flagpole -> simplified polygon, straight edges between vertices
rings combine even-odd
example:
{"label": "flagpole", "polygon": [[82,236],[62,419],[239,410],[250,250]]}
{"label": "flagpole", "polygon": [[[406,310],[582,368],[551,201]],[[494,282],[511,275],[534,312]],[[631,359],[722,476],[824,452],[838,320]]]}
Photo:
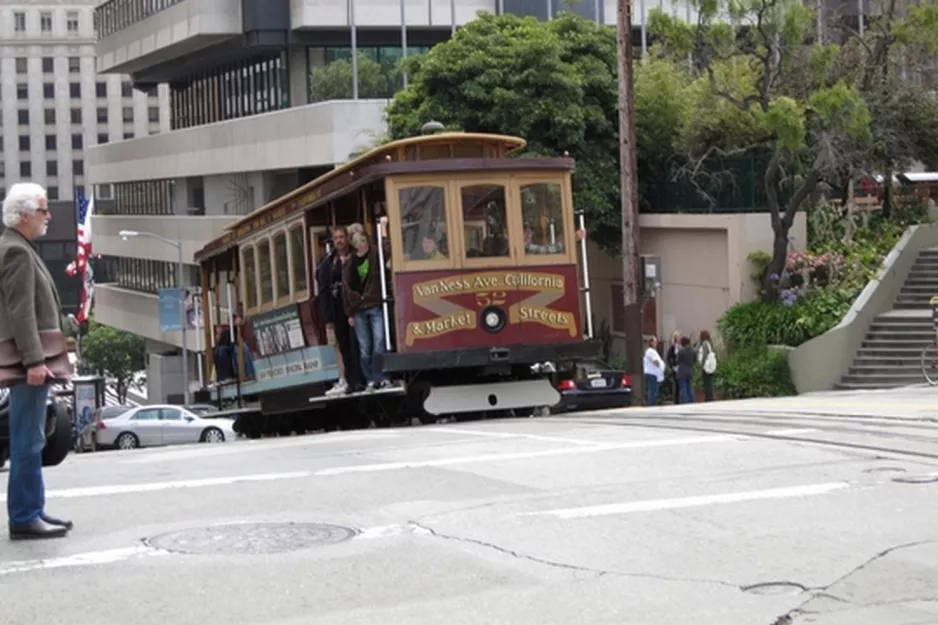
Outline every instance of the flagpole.
{"label": "flagpole", "polygon": [[[407,27],[406,0],[400,0],[401,30],[402,54],[402,60],[406,62],[407,56],[407,50],[408,46],[407,39]],[[403,87],[407,89],[408,83],[408,75],[405,68],[403,72]]]}

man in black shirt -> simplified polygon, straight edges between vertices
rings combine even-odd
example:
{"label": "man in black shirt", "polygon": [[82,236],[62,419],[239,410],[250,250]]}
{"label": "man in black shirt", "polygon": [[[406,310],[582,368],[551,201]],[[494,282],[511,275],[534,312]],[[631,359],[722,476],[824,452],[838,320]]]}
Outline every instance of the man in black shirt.
{"label": "man in black shirt", "polygon": [[347,231],[344,226],[335,226],[331,231],[333,248],[316,269],[316,279],[319,286],[318,300],[321,317],[325,324],[327,341],[334,349],[339,373],[339,380],[326,394],[330,396],[342,395],[361,386],[361,377],[354,347],[352,343],[352,332],[344,306],[342,292],[342,280],[344,267],[350,257],[350,249]]}

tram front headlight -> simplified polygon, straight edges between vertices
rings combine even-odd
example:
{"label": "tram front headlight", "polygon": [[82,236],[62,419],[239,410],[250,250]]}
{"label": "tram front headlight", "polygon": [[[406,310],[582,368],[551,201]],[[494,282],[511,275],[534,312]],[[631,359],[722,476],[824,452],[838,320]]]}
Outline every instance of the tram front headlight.
{"label": "tram front headlight", "polygon": [[487,327],[491,328],[495,328],[499,325],[500,321],[498,314],[492,311],[485,315],[484,321]]}

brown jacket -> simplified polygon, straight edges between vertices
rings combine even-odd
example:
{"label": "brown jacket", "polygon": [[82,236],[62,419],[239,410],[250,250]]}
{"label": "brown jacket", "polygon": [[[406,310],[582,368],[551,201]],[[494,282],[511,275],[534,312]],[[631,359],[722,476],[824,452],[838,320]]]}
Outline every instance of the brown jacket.
{"label": "brown jacket", "polygon": [[40,330],[61,330],[61,303],[52,277],[41,258],[31,243],[15,229],[7,228],[0,237],[0,342],[12,339],[20,355],[23,366],[27,368],[44,362],[45,358],[39,334]]}
{"label": "brown jacket", "polygon": [[361,260],[354,251],[343,269],[343,301],[346,315],[352,318],[356,313],[382,305],[382,299],[380,277],[380,262],[377,252],[377,248],[370,244],[367,256],[369,264],[367,276],[363,282],[358,275],[358,267],[361,263]]}

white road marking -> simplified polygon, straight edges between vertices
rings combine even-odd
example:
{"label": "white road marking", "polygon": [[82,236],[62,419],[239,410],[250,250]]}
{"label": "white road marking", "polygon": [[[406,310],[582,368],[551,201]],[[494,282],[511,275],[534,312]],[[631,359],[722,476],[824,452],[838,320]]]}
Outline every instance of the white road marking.
{"label": "white road marking", "polygon": [[793,428],[791,429],[783,429],[771,430],[764,432],[764,434],[771,435],[785,436],[803,434],[816,432],[819,431],[815,428]]}
{"label": "white road marking", "polygon": [[[304,478],[312,476],[312,472],[301,472],[249,475],[161,482],[95,486],[61,490],[51,490],[46,493],[46,498],[71,498],[90,497],[133,493],[152,492],[166,490],[228,485],[243,482],[257,482]],[[6,501],[6,495],[0,494],[0,502]]]}
{"label": "white road marking", "polygon": [[499,462],[556,456],[574,455],[630,449],[690,445],[741,440],[740,436],[720,435],[630,442],[617,444],[600,444],[589,447],[568,448],[538,451],[455,457],[420,461],[406,461],[337,467],[316,471],[315,476],[326,476],[368,472],[389,471],[410,468],[420,468],[479,463],[484,462]]}
{"label": "white road marking", "polygon": [[601,443],[601,441],[539,435],[520,433],[496,432],[443,427],[445,428],[426,428],[421,430],[421,433],[458,434],[473,436],[508,439],[520,439],[549,442],[580,445],[589,445],[594,446]]}
{"label": "white road marking", "polygon": [[[161,491],[177,489],[222,486],[248,482],[260,482],[333,476],[357,473],[392,471],[408,468],[421,468],[471,464],[485,462],[500,462],[557,456],[574,455],[634,449],[694,445],[745,440],[746,436],[732,435],[716,435],[605,444],[601,444],[590,447],[580,447],[526,452],[464,456],[426,460],[391,462],[336,467],[317,471],[309,471],[233,476],[213,478],[130,484],[107,485],[47,491],[46,499],[90,497]],[[6,501],[6,496],[0,493],[0,502]]]}
{"label": "white road marking", "polygon": [[147,557],[169,555],[167,552],[140,545],[140,546],[91,552],[41,560],[19,561],[0,563],[0,576],[33,571],[63,568],[112,564],[140,557]]}
{"label": "white road marking", "polygon": [[179,459],[200,458],[242,453],[252,451],[264,451],[292,447],[306,447],[315,445],[400,438],[400,433],[381,433],[350,435],[340,437],[329,434],[306,436],[289,439],[241,441],[218,445],[188,445],[181,449],[164,448],[154,449],[149,454],[136,450],[121,454],[117,461],[123,464],[147,464]]}
{"label": "white road marking", "polygon": [[779,499],[821,495],[848,488],[849,484],[845,482],[828,483],[743,492],[665,499],[649,500],[593,506],[524,513],[518,516],[553,516],[565,519],[584,518],[638,512],[648,512],[719,504],[771,499]]}

